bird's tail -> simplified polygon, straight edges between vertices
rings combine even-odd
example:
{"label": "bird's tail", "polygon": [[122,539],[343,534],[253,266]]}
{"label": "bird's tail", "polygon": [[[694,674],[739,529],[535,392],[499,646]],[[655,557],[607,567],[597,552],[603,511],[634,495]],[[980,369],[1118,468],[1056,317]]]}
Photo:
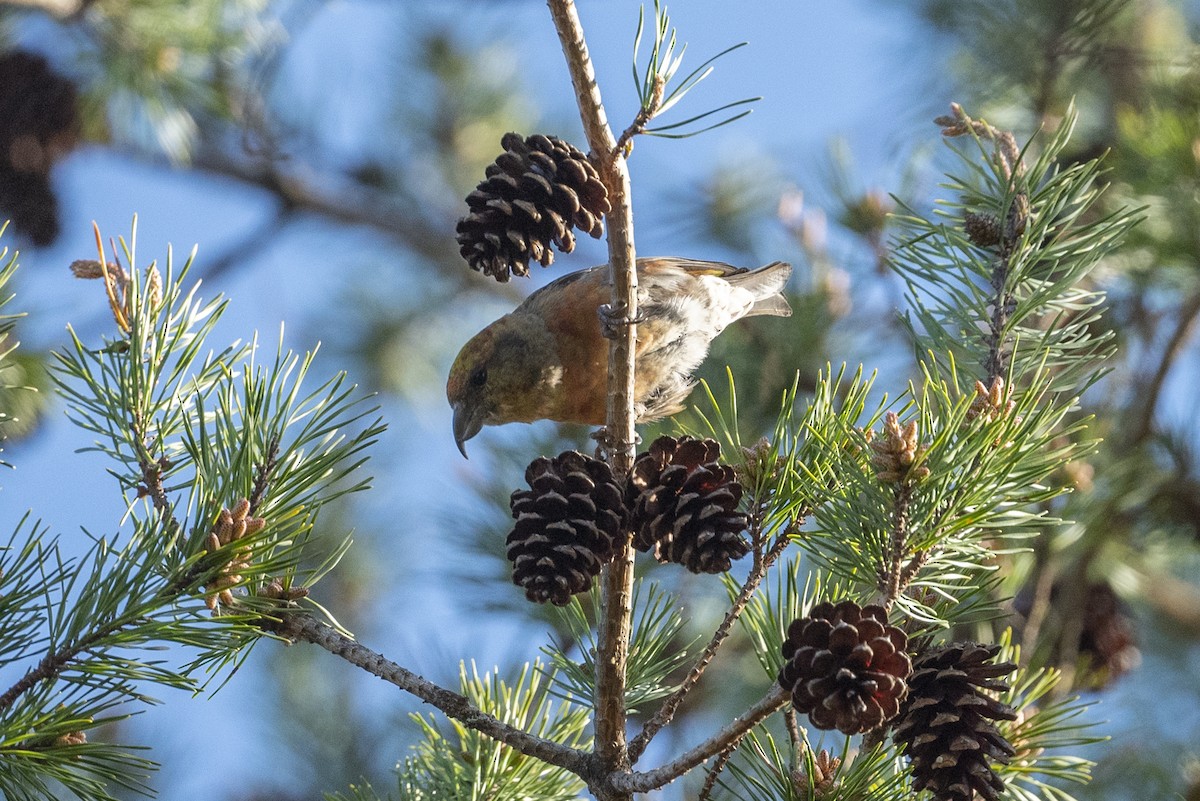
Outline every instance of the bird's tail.
{"label": "bird's tail", "polygon": [[792,311],[786,299],[780,293],[790,276],[792,269],[790,264],[777,261],[760,268],[743,272],[726,278],[731,284],[750,291],[757,301],[746,316],[775,316],[786,317],[791,315]]}

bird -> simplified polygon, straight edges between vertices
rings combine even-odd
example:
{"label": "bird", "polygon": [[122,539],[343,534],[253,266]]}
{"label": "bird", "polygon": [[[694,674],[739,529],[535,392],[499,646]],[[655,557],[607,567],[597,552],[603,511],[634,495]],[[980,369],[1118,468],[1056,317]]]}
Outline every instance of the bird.
{"label": "bird", "polygon": [[[601,309],[611,298],[611,275],[607,264],[566,274],[529,295],[515,310],[485,327],[464,345],[452,365],[447,382],[447,398],[453,412],[453,433],[460,452],[467,457],[465,444],[485,426],[544,420],[602,426],[606,419],[609,340],[605,336]],[[649,422],[678,413],[696,383],[691,374],[703,361],[714,338],[730,324],[749,315],[791,316],[791,309],[781,292],[791,273],[791,265],[778,261],[756,269],[740,268],[721,262],[675,257],[651,257],[637,259],[638,301],[635,354],[635,415],[638,423]]]}

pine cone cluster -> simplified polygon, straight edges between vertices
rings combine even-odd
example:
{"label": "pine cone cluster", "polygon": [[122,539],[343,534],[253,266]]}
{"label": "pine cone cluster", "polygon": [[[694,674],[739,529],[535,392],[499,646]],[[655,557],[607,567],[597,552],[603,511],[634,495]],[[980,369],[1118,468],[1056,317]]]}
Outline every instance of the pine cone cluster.
{"label": "pine cone cluster", "polygon": [[58,202],[49,180],[51,166],[76,146],[79,126],[77,89],[71,81],[53,70],[43,57],[20,49],[0,54],[0,218],[10,217],[15,229],[27,235],[37,245],[45,245],[54,241],[59,231]]}
{"label": "pine cone cluster", "polygon": [[975,382],[975,397],[967,411],[966,418],[970,422],[982,416],[988,423],[1003,418],[1011,414],[1016,404],[1011,398],[1011,393],[1006,392],[1004,377],[996,376],[989,387],[985,385],[980,380]]}
{"label": "pine cone cluster", "polygon": [[[250,516],[250,500],[242,499],[231,508],[222,509],[216,523],[208,536],[207,543],[209,551],[215,552],[223,547],[257,533],[265,527],[265,519]],[[242,571],[250,566],[253,554],[250,546],[244,545],[234,549],[228,559],[212,582],[206,586],[206,605],[210,611],[216,612],[220,604],[231,605],[234,600],[232,589],[243,581]]]}
{"label": "pine cone cluster", "polygon": [[792,693],[792,704],[797,711],[808,715],[813,725],[820,729],[836,729],[848,734],[857,734],[875,729],[897,715],[908,692],[907,680],[912,666],[906,651],[908,638],[901,629],[888,624],[886,612],[881,606],[871,605],[864,607],[848,600],[835,605],[827,602],[814,606],[807,616],[791,622],[783,646],[785,663],[778,676],[780,686]]}
{"label": "pine cone cluster", "polygon": [[540,603],[548,601],[560,606],[568,603],[572,595],[588,591],[603,565],[613,558],[619,538],[623,535],[624,513],[622,493],[608,464],[574,451],[567,451],[554,458],[539,457],[527,467],[525,478],[531,489],[513,491],[510,504],[516,523],[506,541],[506,555],[513,564],[513,582],[524,588],[527,599]]}
{"label": "pine cone cluster", "polygon": [[1016,720],[1015,711],[986,691],[1006,691],[1009,686],[998,678],[1016,670],[1014,663],[992,663],[1000,646],[969,643],[956,643],[928,651],[914,660],[912,675],[908,680],[909,694],[896,721],[894,739],[911,761],[914,791],[929,790],[934,801],[973,801],[977,798],[998,801],[1006,786],[991,766],[995,762],[1008,763],[1015,753],[1011,744],[1000,734],[994,720]]}
{"label": "pine cone cluster", "polygon": [[923,457],[927,447],[919,442],[918,425],[915,419],[901,429],[897,414],[889,411],[885,416],[884,428],[881,437],[876,438],[873,432],[868,432],[868,440],[872,451],[871,463],[875,470],[877,479],[882,482],[895,484],[918,481],[929,475],[930,469],[923,465],[913,465]]}
{"label": "pine cone cluster", "polygon": [[730,466],[719,463],[720,445],[714,440],[663,436],[653,442],[648,451],[638,456],[629,475],[627,498],[636,549],[643,551],[652,549],[659,562],[676,562],[696,573],[719,573],[729,570],[733,561],[747,555],[750,545],[742,535],[748,524],[748,516],[737,509],[743,491]]}
{"label": "pine cone cluster", "polygon": [[575,247],[573,227],[595,238],[603,234],[603,217],[610,209],[607,191],[594,166],[578,148],[556,137],[537,134],[526,138],[510,132],[500,140],[504,151],[485,171],[485,178],[466,199],[470,213],[459,221],[456,228],[460,252],[471,267],[504,282],[514,274],[527,276],[530,259],[546,267],[553,262],[552,244],[569,254]]}
{"label": "pine cone cluster", "polygon": [[[812,758],[811,774],[798,767],[794,768],[790,774],[792,788],[796,797],[808,801],[821,801],[837,792],[841,783],[835,780],[843,759],[831,755],[828,750],[823,749]],[[803,765],[805,760],[800,760]]]}

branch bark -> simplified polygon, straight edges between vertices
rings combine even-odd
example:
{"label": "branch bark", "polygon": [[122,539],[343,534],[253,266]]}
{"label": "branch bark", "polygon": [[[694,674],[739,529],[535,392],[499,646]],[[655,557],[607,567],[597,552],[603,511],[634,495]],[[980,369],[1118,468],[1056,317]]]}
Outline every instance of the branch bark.
{"label": "branch bark", "polygon": [[768,569],[785,549],[790,540],[784,532],[746,579],[739,593],[706,647],[678,688],[646,723],[641,732],[631,743],[629,748],[631,762],[636,763],[658,731],[670,723],[682,702],[696,684],[732,629],[733,625],[746,607]]}
{"label": "branch bark", "polygon": [[625,773],[614,776],[610,782],[615,789],[630,794],[647,792],[663,787],[709,759],[734,745],[752,729],[784,705],[790,696],[776,683],[769,692],[743,715],[737,718],[706,741],[686,752],[676,759],[652,771]]}
{"label": "branch bark", "polygon": [[[611,308],[624,318],[610,344],[608,366],[608,402],[606,428],[610,463],[620,478],[632,467],[636,439],[634,409],[634,378],[637,305],[637,283],[629,175],[626,163],[608,123],[578,13],[573,0],[547,0],[569,70],[592,159],[608,191],[611,210],[606,216],[612,289]],[[626,738],[626,666],[631,626],[634,551],[628,538],[623,549],[603,573],[603,602],[598,641],[595,720],[597,768],[606,772],[628,770],[630,764]],[[632,797],[619,793],[609,796],[615,801]]]}
{"label": "branch bark", "polygon": [[393,685],[414,695],[470,728],[477,730],[527,755],[568,770],[587,779],[589,775],[589,754],[539,737],[505,723],[473,706],[466,697],[437,685],[391,661],[305,613],[285,614],[279,621],[263,625],[266,630],[291,642],[309,642]]}

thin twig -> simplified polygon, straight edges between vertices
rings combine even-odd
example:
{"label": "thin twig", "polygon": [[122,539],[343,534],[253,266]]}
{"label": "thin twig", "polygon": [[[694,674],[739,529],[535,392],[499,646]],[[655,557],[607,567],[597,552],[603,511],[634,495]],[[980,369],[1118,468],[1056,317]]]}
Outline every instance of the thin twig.
{"label": "thin twig", "polygon": [[801,749],[806,747],[805,742],[801,734],[798,723],[797,716],[794,706],[789,706],[785,711],[783,716],[793,754],[797,755],[801,753]]}
{"label": "thin twig", "polygon": [[264,219],[252,230],[246,233],[235,242],[225,247],[224,252],[213,258],[206,259],[203,280],[211,283],[235,267],[253,261],[260,251],[264,251],[275,242],[273,238],[283,233],[291,223],[299,217],[297,210],[287,203],[279,203],[269,218]]}
{"label": "thin twig", "polygon": [[730,760],[742,738],[739,738],[718,754],[714,763],[707,773],[704,784],[697,797],[697,801],[708,801],[720,775]]}
{"label": "thin twig", "polygon": [[270,483],[272,474],[276,466],[280,445],[279,439],[276,435],[271,440],[268,446],[265,460],[257,466],[254,483],[249,500],[250,506],[247,515],[253,516],[264,498]]}
{"label": "thin twig", "polygon": [[89,653],[93,646],[105,637],[119,630],[129,623],[128,619],[113,623],[96,630],[72,645],[62,647],[46,654],[38,664],[29,670],[0,696],[0,714],[6,712],[19,697],[42,681],[48,681],[56,678],[68,669],[79,654]]}
{"label": "thin twig", "polygon": [[[217,176],[224,176],[270,192],[288,209],[309,211],[336,222],[368,227],[395,239],[421,256],[437,263],[450,262],[458,258],[452,239],[437,234],[453,226],[453,218],[433,219],[429,209],[415,209],[384,192],[351,183],[344,175],[319,172],[304,165],[297,165],[286,171],[269,158],[236,158],[215,148],[205,148],[197,152],[192,163],[194,169]],[[129,154],[144,161],[140,154]]]}
{"label": "thin twig", "polygon": [[1137,444],[1145,441],[1152,429],[1154,416],[1162,388],[1177,356],[1181,353],[1200,315],[1200,292],[1196,292],[1181,305],[1176,325],[1167,341],[1154,373],[1148,380],[1137,383],[1139,395],[1142,401],[1134,422],[1128,429],[1130,433],[1128,439],[1130,443]]}
{"label": "thin twig", "polygon": [[[548,0],[548,4],[572,80],[581,120],[597,170],[607,189],[611,210],[606,216],[612,289],[611,308],[624,314],[624,325],[618,325],[609,349],[606,428],[609,442],[609,460],[618,477],[624,476],[632,466],[636,439],[634,423],[634,378],[637,306],[637,282],[628,168],[609,127],[578,13],[572,0]],[[597,767],[606,771],[625,770],[630,766],[626,742],[625,686],[632,613],[633,549],[628,537],[624,547],[603,573],[603,602],[598,641],[595,722]]]}
{"label": "thin twig", "polygon": [[659,768],[646,772],[621,773],[612,777],[609,783],[614,789],[628,793],[644,793],[660,788],[682,776],[708,759],[718,754],[738,741],[747,733],[785,704],[789,695],[776,683],[762,699],[741,716],[737,718],[706,741]]}
{"label": "thin twig", "polygon": [[670,723],[688,693],[693,689],[731,631],[733,625],[747,605],[768,569],[785,549],[789,541],[786,533],[779,537],[757,567],[753,569],[708,644],[679,687],[644,725],[642,730],[630,743],[629,752],[631,763],[636,763],[651,741],[661,729]]}
{"label": "thin twig", "polygon": [[640,109],[631,124],[622,132],[615,145],[615,153],[624,156],[629,156],[628,149],[631,145],[633,138],[645,132],[646,127],[658,112],[662,102],[665,85],[665,81],[661,75],[655,74],[654,83],[649,103]]}
{"label": "thin twig", "polygon": [[985,337],[987,351],[983,363],[986,379],[985,384],[989,386],[998,378],[1003,378],[1007,372],[1007,365],[1002,345],[1005,341],[1005,328],[1008,323],[1009,313],[1013,300],[1006,287],[1008,275],[1008,255],[1003,253],[994,257],[991,278],[991,286],[995,294],[993,298],[991,316],[988,322],[989,329]]}
{"label": "thin twig", "polygon": [[439,686],[408,670],[356,642],[332,627],[304,613],[292,613],[263,625],[268,631],[291,642],[309,642],[430,704],[467,727],[481,732],[529,756],[570,771],[586,779],[589,775],[589,754],[530,734],[478,709],[464,696]]}
{"label": "thin twig", "polygon": [[916,573],[916,569],[910,570],[911,560],[907,566],[904,562],[908,552],[909,526],[909,508],[911,503],[913,487],[909,480],[903,480],[895,488],[894,503],[892,513],[892,529],[890,539],[890,547],[889,564],[880,577],[880,590],[883,595],[883,606],[889,611]]}

